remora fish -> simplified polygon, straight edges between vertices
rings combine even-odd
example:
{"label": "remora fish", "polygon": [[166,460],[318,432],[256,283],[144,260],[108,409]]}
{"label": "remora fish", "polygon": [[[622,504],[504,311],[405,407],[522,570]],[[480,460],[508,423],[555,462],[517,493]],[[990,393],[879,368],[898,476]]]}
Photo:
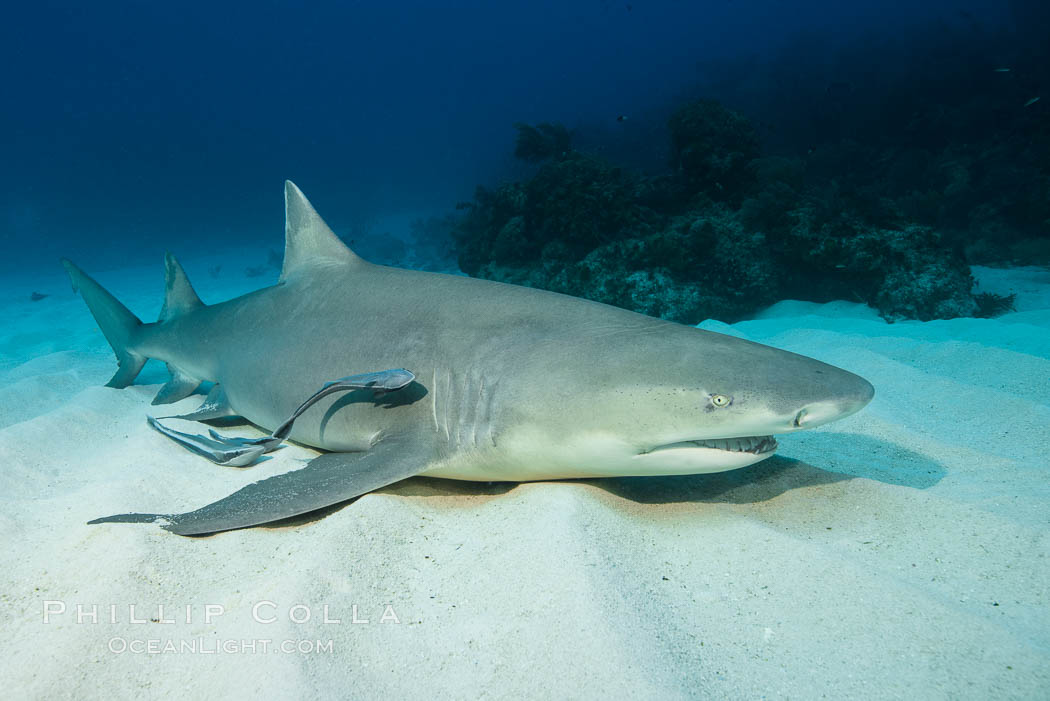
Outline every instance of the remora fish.
{"label": "remora fish", "polygon": [[[873,398],[873,385],[855,374],[794,353],[556,293],[471,278],[386,267],[363,261],[339,240],[293,183],[285,182],[286,251],[278,284],[222,303],[204,305],[172,255],[166,257],[166,299],[158,322],[144,323],[69,260],[63,262],[117,356],[120,367],[107,386],[121,388],[130,385],[149,357],[165,361],[173,377],[157,394],[154,405],[188,398],[204,380],[217,383],[199,410],[184,417],[202,420],[235,415],[303,444],[327,451],[302,468],[256,482],[213,504],[182,514],[121,514],[92,522],[162,522],[166,529],[182,535],[209,533],[271,522],[329,506],[415,475],[482,481],[511,481],[704,473],[741,468],[772,456],[777,446],[774,435],[815,427],[857,412]],[[383,368],[409,368],[394,372],[391,388],[328,394],[331,378],[360,373],[365,377],[384,377]],[[284,421],[297,406],[296,422]]]}

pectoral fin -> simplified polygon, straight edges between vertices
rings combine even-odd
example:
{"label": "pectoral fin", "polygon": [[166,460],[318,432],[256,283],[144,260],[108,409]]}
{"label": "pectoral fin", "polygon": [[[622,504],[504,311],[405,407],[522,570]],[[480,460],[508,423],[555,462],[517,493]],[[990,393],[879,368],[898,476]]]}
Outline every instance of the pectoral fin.
{"label": "pectoral fin", "polygon": [[369,451],[349,453],[326,453],[312,460],[303,468],[253,483],[222,499],[197,510],[181,514],[123,514],[92,520],[91,524],[112,522],[141,523],[165,520],[161,525],[167,530],[180,535],[199,535],[259,525],[300,515],[351,499],[418,474],[427,470],[430,457],[421,442],[407,439],[382,441]]}
{"label": "pectoral fin", "polygon": [[189,413],[158,418],[176,418],[185,420],[202,421],[226,418],[238,416],[237,412],[232,408],[221,385],[217,384],[212,387],[203,403],[195,410]]}

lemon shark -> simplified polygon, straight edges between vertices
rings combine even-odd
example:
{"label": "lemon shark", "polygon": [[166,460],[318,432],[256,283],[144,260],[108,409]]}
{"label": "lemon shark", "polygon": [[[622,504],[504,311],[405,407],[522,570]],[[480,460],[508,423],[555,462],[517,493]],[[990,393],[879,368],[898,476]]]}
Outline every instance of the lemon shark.
{"label": "lemon shark", "polygon": [[[387,267],[366,262],[341,242],[293,183],[285,182],[286,250],[278,284],[225,302],[204,305],[173,255],[166,255],[166,296],[158,322],[144,323],[89,276],[65,259],[63,263],[118,358],[119,368],[107,386],[121,388],[131,384],[149,357],[166,362],[172,379],[159,390],[153,404],[166,404],[189,397],[204,383],[214,383],[201,408],[181,418],[205,420],[235,415],[272,433],[270,445],[285,438],[326,452],[299,468],[255,483],[198,510],[177,514],[119,514],[92,522],[155,522],[180,535],[198,535],[268,523],[320,509],[417,475],[475,481],[514,481],[706,473],[742,468],[772,456],[777,448],[775,435],[816,427],[857,412],[873,398],[873,386],[859,376],[814,359],[764,345],[561,294],[473,278]],[[211,439],[170,431],[172,438],[220,463],[241,464],[225,448],[247,439],[225,439],[213,430]]]}

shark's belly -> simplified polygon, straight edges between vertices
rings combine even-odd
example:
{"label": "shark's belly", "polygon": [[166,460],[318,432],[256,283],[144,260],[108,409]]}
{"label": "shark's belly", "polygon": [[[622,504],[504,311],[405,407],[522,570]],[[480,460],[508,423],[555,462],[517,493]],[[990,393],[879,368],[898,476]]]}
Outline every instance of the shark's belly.
{"label": "shark's belly", "polygon": [[565,469],[547,465],[526,466],[509,464],[495,455],[483,456],[458,456],[438,462],[419,476],[467,481],[490,482],[508,481],[513,482],[538,481],[557,479],[565,479],[581,476],[567,473]]}
{"label": "shark's belly", "polygon": [[596,460],[591,459],[583,452],[574,456],[571,450],[563,454],[554,453],[550,458],[522,458],[517,455],[509,455],[498,449],[478,451],[462,451],[445,460],[437,461],[421,475],[426,477],[489,482],[507,481],[516,482],[627,477],[644,477],[701,474],[720,472],[738,469],[771,457],[772,453],[760,456],[749,456],[747,461],[727,461],[723,464],[701,464],[691,460],[653,462],[642,456],[629,456]]}

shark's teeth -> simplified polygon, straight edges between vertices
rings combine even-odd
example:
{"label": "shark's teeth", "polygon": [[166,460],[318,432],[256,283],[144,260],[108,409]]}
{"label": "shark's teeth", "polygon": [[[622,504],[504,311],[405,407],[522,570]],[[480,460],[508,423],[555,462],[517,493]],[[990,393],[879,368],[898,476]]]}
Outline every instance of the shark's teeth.
{"label": "shark's teeth", "polygon": [[774,451],[779,446],[773,436],[752,436],[750,437],[739,437],[723,439],[702,439],[675,443],[658,446],[649,452],[678,447],[688,447],[692,446],[711,449],[721,450],[729,452],[745,452],[755,454],[760,454]]}

